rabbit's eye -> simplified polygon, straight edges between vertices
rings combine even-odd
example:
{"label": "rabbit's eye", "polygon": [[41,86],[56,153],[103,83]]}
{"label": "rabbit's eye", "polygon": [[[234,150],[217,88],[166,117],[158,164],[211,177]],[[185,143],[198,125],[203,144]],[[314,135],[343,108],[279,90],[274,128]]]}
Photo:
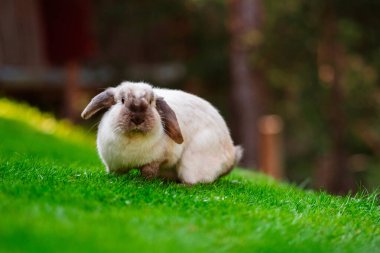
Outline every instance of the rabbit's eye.
{"label": "rabbit's eye", "polygon": [[124,105],[125,100],[123,97],[121,100],[121,101]]}

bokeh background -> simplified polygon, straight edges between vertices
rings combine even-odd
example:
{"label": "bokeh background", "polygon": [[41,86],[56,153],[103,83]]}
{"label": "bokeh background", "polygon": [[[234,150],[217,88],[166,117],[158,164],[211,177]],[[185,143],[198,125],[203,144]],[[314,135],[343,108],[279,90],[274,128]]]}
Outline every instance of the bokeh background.
{"label": "bokeh background", "polygon": [[269,165],[277,178],[294,182],[302,187],[321,188],[333,193],[341,194],[365,189],[372,190],[380,185],[380,75],[380,1],[371,0],[354,1],[332,0],[307,1],[303,0],[278,1],[274,0],[127,0],[0,0],[0,96],[27,102],[55,115],[89,127],[95,122],[82,122],[79,114],[91,97],[109,86],[115,86],[123,80],[150,82],[156,86],[181,89],[198,95],[210,101],[219,109],[230,127],[235,142],[245,147],[245,156],[241,165],[246,168],[259,169]]}

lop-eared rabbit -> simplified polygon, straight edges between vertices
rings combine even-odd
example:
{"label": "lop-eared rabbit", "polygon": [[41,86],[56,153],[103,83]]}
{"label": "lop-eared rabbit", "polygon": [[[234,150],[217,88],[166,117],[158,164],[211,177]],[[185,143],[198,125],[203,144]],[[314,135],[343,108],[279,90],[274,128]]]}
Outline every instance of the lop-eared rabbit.
{"label": "lop-eared rabbit", "polygon": [[242,149],[238,146],[234,146],[227,125],[219,113],[211,104],[197,96],[178,90],[155,88],[146,83],[122,82],[119,86],[109,88],[94,97],[81,114],[84,119],[88,119],[103,108],[108,109],[103,116],[98,128],[97,141],[97,148],[101,159],[105,165],[107,172],[112,172],[120,174],[125,173],[134,168],[140,169],[143,176],[147,178],[158,178],[174,179],[186,184],[209,183],[230,172],[239,160],[242,154]]}

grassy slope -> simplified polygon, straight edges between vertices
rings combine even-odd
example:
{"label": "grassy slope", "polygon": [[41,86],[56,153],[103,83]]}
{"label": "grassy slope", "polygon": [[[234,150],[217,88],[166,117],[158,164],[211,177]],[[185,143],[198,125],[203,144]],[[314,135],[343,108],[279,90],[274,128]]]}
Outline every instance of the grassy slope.
{"label": "grassy slope", "polygon": [[[106,175],[97,157],[91,138],[69,126],[65,125],[70,131],[62,130],[62,123],[56,123],[49,119],[50,124],[48,130],[43,123],[48,119],[34,110],[20,120],[19,114],[28,109],[0,99],[0,251],[5,252],[101,252],[109,251],[120,252],[337,252],[380,252],[380,211],[376,196],[339,198],[322,193],[300,190],[292,186],[276,183],[260,175],[236,171],[231,175],[213,184],[190,187],[157,181],[143,181],[136,171],[122,177]],[[7,106],[7,112],[2,111]]]}

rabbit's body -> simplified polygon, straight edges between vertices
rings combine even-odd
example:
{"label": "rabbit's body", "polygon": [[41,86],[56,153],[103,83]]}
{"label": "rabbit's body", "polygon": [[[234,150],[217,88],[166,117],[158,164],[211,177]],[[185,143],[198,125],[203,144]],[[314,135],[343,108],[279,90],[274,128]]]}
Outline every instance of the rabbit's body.
{"label": "rabbit's body", "polygon": [[[115,104],[104,115],[99,126],[97,141],[97,145],[100,156],[108,171],[123,172],[133,168],[147,168],[151,170],[157,167],[158,175],[163,175],[170,171],[182,182],[190,184],[212,182],[220,176],[229,172],[241,155],[240,148],[234,146],[225,122],[216,109],[208,102],[198,97],[182,91],[165,89],[152,88],[147,84],[124,82],[112,91],[117,94],[122,90],[127,90],[119,96],[115,95]],[[152,101],[152,107],[157,106],[155,110],[149,111],[149,119],[145,120],[149,130],[143,132],[137,131],[119,131],[120,125],[126,126],[124,121],[122,125],[118,119],[124,107],[117,104],[120,97],[132,92],[134,97],[138,97],[140,93],[145,95],[144,90],[149,90],[150,88],[156,98],[162,98],[175,114],[180,131],[180,138],[171,134],[170,122],[166,123],[170,115],[165,115],[159,107],[158,100],[156,105]]]}
{"label": "rabbit's body", "polygon": [[216,109],[209,103],[201,98],[185,92],[176,90],[160,89],[154,89],[155,93],[163,97],[170,106],[175,111],[184,139],[182,146],[182,152],[178,164],[177,170],[179,178],[187,183],[208,182],[212,182],[220,175],[225,173],[232,168],[235,163],[235,149],[229,131],[225,122]]}

